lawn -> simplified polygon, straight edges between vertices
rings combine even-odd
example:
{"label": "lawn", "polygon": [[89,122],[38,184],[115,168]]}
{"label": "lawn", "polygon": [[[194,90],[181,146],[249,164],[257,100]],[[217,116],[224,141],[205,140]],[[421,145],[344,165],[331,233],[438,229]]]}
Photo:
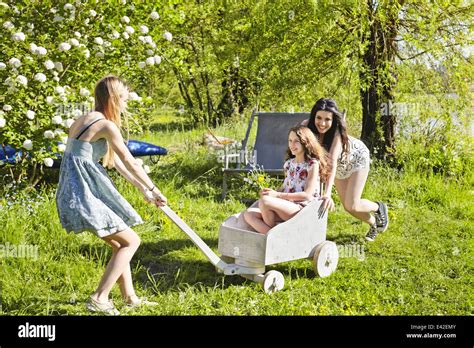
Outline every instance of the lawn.
{"label": "lawn", "polygon": [[[423,173],[397,171],[380,165],[373,165],[363,197],[388,201],[390,213],[390,227],[371,244],[364,240],[367,227],[344,211],[338,199],[336,211],[329,215],[327,238],[343,248],[357,247],[364,252],[362,257],[341,254],[336,272],[327,278],[317,278],[309,260],[295,261],[268,267],[279,271],[285,276],[285,289],[270,295],[265,294],[260,285],[239,277],[224,276],[219,274],[192,242],[158,208],[146,205],[138,191],[114,174],[118,188],[137,210],[146,222],[135,228],[143,242],[131,263],[137,293],[160,303],[158,307],[137,309],[125,312],[130,315],[473,315],[473,206],[474,194],[472,178],[448,179]],[[89,315],[84,304],[97,285],[111,253],[109,248],[92,234],[68,235],[61,227],[56,211],[54,188],[42,188],[37,194],[11,193],[0,200],[0,243],[4,245],[33,245],[38,247],[38,258],[0,257],[2,276],[0,286],[2,315]],[[169,117],[157,119],[150,132],[137,138],[167,147],[171,152],[156,164],[144,160],[152,169],[151,176],[168,198],[172,208],[217,252],[218,226],[227,217],[246,208],[240,197],[251,194],[247,189],[242,192],[242,180],[235,179],[225,202],[220,199],[222,175],[220,162],[201,143],[205,128],[192,129],[183,122]],[[246,119],[241,119],[213,130],[214,134],[242,140],[246,129]],[[111,296],[119,308],[123,306],[117,286]]]}

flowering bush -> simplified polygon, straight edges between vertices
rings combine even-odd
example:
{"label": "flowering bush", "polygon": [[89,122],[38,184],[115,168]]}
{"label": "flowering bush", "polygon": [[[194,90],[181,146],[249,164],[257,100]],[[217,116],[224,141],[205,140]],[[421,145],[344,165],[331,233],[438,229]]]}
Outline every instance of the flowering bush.
{"label": "flowering bush", "polygon": [[[122,0],[120,5],[110,2],[77,0],[71,3],[45,0],[26,4],[13,1],[0,2],[0,15],[3,21],[0,25],[0,135],[1,151],[5,151],[6,144],[23,151],[15,165],[8,170],[25,173],[27,167],[50,166],[55,153],[64,151],[67,138],[67,130],[76,118],[93,107],[92,91],[98,79],[108,74],[115,74],[121,76],[138,90],[146,85],[148,78],[159,71],[163,55],[170,46],[172,35],[163,26],[159,15],[160,9],[146,3],[135,4]],[[130,93],[131,126],[141,129],[146,118],[133,114],[133,111],[143,111],[150,108],[153,101],[136,93]],[[0,166],[10,166],[0,162]]]}

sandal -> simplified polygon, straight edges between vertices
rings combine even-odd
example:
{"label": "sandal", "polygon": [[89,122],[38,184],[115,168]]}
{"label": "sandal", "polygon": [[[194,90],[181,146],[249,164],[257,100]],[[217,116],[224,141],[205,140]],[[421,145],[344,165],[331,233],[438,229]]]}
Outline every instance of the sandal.
{"label": "sandal", "polygon": [[[139,297],[135,295],[133,295],[128,297],[125,299],[127,307],[132,308],[140,306],[155,306],[159,304],[157,302],[149,301],[144,297]],[[135,297],[137,299],[134,301],[130,301],[132,297]]]}
{"label": "sandal", "polygon": [[96,300],[91,296],[86,304],[86,308],[89,310],[93,312],[103,313],[108,315],[115,316],[120,315],[120,313],[115,307],[111,299],[107,302],[103,303]]}

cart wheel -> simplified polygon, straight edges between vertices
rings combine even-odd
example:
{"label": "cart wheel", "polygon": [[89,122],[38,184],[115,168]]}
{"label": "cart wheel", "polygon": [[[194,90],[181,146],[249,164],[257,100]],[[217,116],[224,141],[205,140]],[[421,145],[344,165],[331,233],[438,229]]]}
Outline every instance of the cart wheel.
{"label": "cart wheel", "polygon": [[268,272],[267,272],[264,277],[263,284],[262,283],[265,293],[270,294],[276,292],[284,288],[284,278],[283,276],[280,272],[272,270]]}
{"label": "cart wheel", "polygon": [[335,243],[330,241],[324,241],[317,246],[313,256],[313,260],[315,272],[321,277],[326,277],[333,273],[337,267],[339,255],[338,250]]}

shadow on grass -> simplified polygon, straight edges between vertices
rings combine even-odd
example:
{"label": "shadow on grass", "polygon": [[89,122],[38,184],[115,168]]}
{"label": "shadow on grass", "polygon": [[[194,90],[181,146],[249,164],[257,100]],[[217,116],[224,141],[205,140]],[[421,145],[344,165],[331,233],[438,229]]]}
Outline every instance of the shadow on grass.
{"label": "shadow on grass", "polygon": [[149,128],[150,131],[155,132],[174,132],[178,131],[182,132],[186,131],[190,131],[196,128],[196,127],[193,123],[189,122],[180,122],[172,121],[174,122],[160,123],[153,123]]}
{"label": "shadow on grass", "polygon": [[[170,290],[174,290],[182,289],[183,285],[191,285],[199,284],[204,287],[215,288],[216,284],[221,284],[224,289],[230,285],[237,284],[242,284],[246,279],[239,277],[225,277],[217,271],[210,261],[196,260],[188,260],[177,257],[167,255],[167,254],[177,252],[183,253],[185,249],[191,248],[195,248],[194,242],[186,239],[180,239],[176,240],[164,240],[153,243],[142,243],[131,261],[131,269],[141,266],[138,273],[135,277],[134,282],[140,283],[142,287],[151,287],[156,291],[164,292]],[[95,246],[84,244],[80,246],[80,253],[89,259],[96,262],[106,260],[106,264],[112,255],[111,249],[105,245]],[[203,239],[206,244],[213,249],[217,247],[217,239]]]}
{"label": "shadow on grass", "polygon": [[[165,292],[171,290],[183,290],[183,288],[197,286],[210,289],[218,287],[225,289],[233,285],[240,285],[248,280],[238,276],[225,276],[217,271],[210,261],[189,259],[195,255],[201,253],[190,239],[173,239],[171,240],[162,240],[155,242],[142,243],[131,261],[131,270],[138,268],[138,272],[134,279],[143,288],[151,288],[156,292]],[[292,279],[307,278],[319,278],[314,271],[312,259],[308,259],[271,265],[266,267],[266,271],[275,270]],[[94,261],[100,261],[109,260],[111,256],[111,249],[105,245],[98,246],[82,245],[80,249],[81,254]],[[217,238],[206,238],[202,240],[212,249],[217,249]],[[338,240],[340,244],[347,239],[343,238]]]}

